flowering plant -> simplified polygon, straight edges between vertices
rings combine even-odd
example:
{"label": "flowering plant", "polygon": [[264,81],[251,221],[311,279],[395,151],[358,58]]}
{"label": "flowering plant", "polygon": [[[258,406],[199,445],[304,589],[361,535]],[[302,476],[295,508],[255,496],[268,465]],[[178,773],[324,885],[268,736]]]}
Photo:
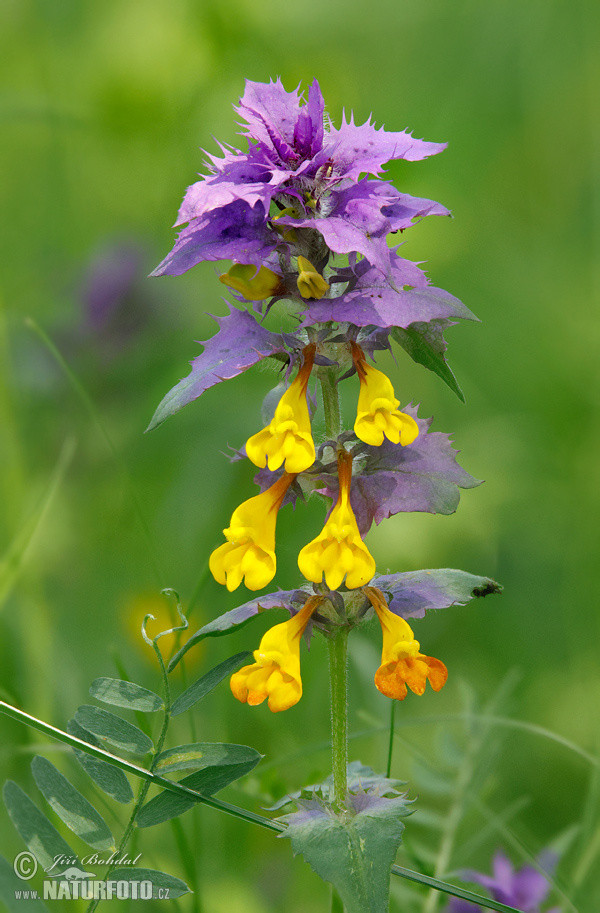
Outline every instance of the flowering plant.
{"label": "flowering plant", "polygon": [[[238,506],[224,532],[226,540],[210,556],[210,571],[231,592],[243,584],[253,592],[264,588],[276,577],[276,523],[279,510],[315,492],[330,504],[323,528],[298,554],[298,568],[305,581],[296,590],[259,596],[201,627],[171,661],[171,669],[199,639],[235,628],[261,611],[284,606],[292,617],[266,631],[250,663],[231,675],[231,692],[240,702],[255,706],[266,700],[271,712],[285,711],[301,700],[300,643],[317,630],[326,637],[330,655],[333,765],[332,788],[319,787],[279,821],[293,845],[322,877],[334,883],[348,911],[386,909],[389,875],[403,827],[399,819],[410,812],[405,795],[376,775],[366,782],[348,780],[346,651],[349,632],[377,616],[383,633],[381,665],[374,673],[375,688],[394,701],[443,687],[449,674],[443,662],[423,652],[407,619],[499,591],[496,582],[453,569],[379,575],[364,538],[371,525],[400,512],[450,513],[456,509],[460,490],[480,484],[459,466],[447,435],[430,431],[431,421],[419,417],[415,405],[401,406],[390,379],[370,361],[396,341],[415,361],[434,371],[462,398],[459,387],[445,359],[444,330],[458,319],[476,319],[457,298],[431,285],[424,272],[388,244],[388,236],[406,231],[418,217],[449,214],[444,205],[401,192],[381,177],[384,163],[397,159],[416,161],[442,151],[446,146],[345,119],[338,129],[327,118],[318,82],[311,84],[306,103],[297,89],[288,93],[279,80],[266,84],[248,82],[237,110],[249,142],[247,151],[222,145],[222,156],[209,155],[206,175],[187,189],[175,224],[182,227],[173,248],[152,275],[179,275],[204,260],[234,260],[220,278],[237,303],[219,323],[219,330],[193,361],[191,373],[163,398],[149,426],[153,428],[216,384],[239,374],[265,358],[282,364],[287,384],[264,427],[249,438],[241,454],[259,468],[254,480],[261,490]],[[310,384],[320,387],[326,439],[313,440]],[[263,322],[276,301],[298,324],[291,332],[268,330]],[[342,427],[339,395],[347,385],[356,399],[356,417],[352,430]],[[358,833],[362,857],[379,862],[367,875],[352,844]],[[336,848],[336,863],[323,861],[323,841]]]}
{"label": "flowering plant", "polygon": [[[223,529],[224,540],[210,555],[209,568],[216,581],[232,592],[243,586],[254,595],[200,627],[166,663],[158,642],[167,633],[181,637],[188,624],[175,593],[181,624],[150,639],[143,622],[142,635],[156,655],[163,681],[162,696],[123,678],[97,678],[89,689],[94,700],[135,713],[143,729],[97,705],[82,705],[63,732],[1,701],[1,711],[73,747],[83,769],[106,796],[133,809],[119,842],[93,805],[46,758],[33,758],[35,784],[64,824],[96,851],[109,851],[105,881],[87,885],[91,913],[113,885],[149,884],[150,896],[175,898],[191,890],[182,880],[155,870],[119,866],[133,832],[177,818],[199,803],[285,836],[321,878],[334,885],[332,909],[356,913],[383,913],[388,909],[390,873],[454,896],[455,902],[515,913],[512,893],[500,894],[484,875],[474,878],[496,895],[493,900],[394,864],[407,817],[415,809],[400,781],[390,777],[391,747],[386,776],[348,758],[347,646],[350,633],[378,618],[382,633],[381,661],[372,670],[375,688],[391,701],[391,737],[397,701],[443,689],[450,673],[442,660],[430,655],[420,623],[427,613],[500,592],[499,585],[489,578],[449,568],[379,573],[365,538],[371,526],[401,512],[453,513],[461,491],[480,484],[459,465],[448,434],[439,433],[373,361],[395,343],[408,356],[436,374],[463,400],[462,391],[446,361],[444,331],[460,319],[477,319],[457,298],[433,286],[418,265],[401,257],[388,237],[403,232],[424,216],[450,214],[443,205],[399,191],[381,177],[385,163],[397,159],[415,161],[441,152],[445,146],[345,119],[337,129],[327,117],[319,85],[314,81],[305,100],[298,90],[287,92],[279,80],[266,84],[248,82],[237,111],[249,142],[247,151],[221,145],[221,156],[208,155],[207,174],[187,189],[178,215],[179,237],[153,275],[179,275],[203,261],[233,260],[219,278],[235,300],[185,377],[161,401],[149,425],[153,429],[214,386],[268,359],[282,369],[282,383],[266,397],[267,414],[234,459],[247,459],[256,467],[254,492],[248,492]],[[303,699],[301,667],[302,638],[325,637],[330,661],[332,776],[283,798],[270,809],[287,811],[273,819],[219,800],[214,794],[254,769],[262,756],[248,745],[201,742],[165,748],[171,719],[193,707],[228,678],[233,700],[281,714]],[[231,656],[172,698],[169,674],[198,642],[239,629],[260,613],[284,608],[291,617],[269,628],[256,647]],[[279,511],[313,496],[327,504],[322,529],[315,529],[298,553],[298,587],[261,593],[277,575],[276,527]],[[36,860],[49,872],[56,857],[83,865],[51,823],[16,783],[8,782],[3,792],[9,815]],[[339,396],[352,398],[354,420],[344,428]],[[163,714],[158,737],[152,740],[147,714]],[[151,759],[143,768],[105,746]],[[315,410],[323,410],[324,435],[313,428]],[[73,897],[65,870],[60,897]],[[511,885],[534,884],[535,878],[516,875]],[[126,773],[140,780],[136,801]],[[193,770],[177,782],[166,775],[179,770]],[[148,799],[151,784],[161,791]],[[3,876],[12,892],[11,872]]]}

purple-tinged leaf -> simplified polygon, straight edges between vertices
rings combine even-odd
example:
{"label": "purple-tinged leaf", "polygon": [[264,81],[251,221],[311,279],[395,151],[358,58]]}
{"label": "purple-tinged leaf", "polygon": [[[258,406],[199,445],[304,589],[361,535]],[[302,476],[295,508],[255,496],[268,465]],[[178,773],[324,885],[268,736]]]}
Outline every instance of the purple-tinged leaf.
{"label": "purple-tinged leaf", "polygon": [[464,605],[473,599],[501,593],[503,588],[491,578],[476,576],[460,570],[446,569],[430,569],[401,573],[375,576],[369,585],[380,588],[388,599],[390,611],[404,618],[422,618],[428,610],[445,608],[455,605]]}
{"label": "purple-tinged leaf", "polygon": [[283,337],[266,329],[248,312],[232,308],[227,316],[215,319],[219,325],[219,331],[204,344],[204,351],[191,362],[192,371],[168,393],[159,405],[147,430],[153,430],[166,419],[197,398],[206,390],[219,382],[235,377],[263,359],[286,351]]}
{"label": "purple-tinged leaf", "polygon": [[306,861],[321,878],[334,884],[348,913],[387,913],[389,902],[389,886],[390,870],[400,843],[404,826],[399,817],[411,813],[403,797],[385,798],[369,792],[348,797],[353,814],[337,815],[332,806],[318,799],[298,801],[299,811],[277,819],[287,826],[281,836],[290,838],[294,855],[301,853]]}
{"label": "purple-tinged leaf", "polygon": [[355,125],[352,113],[349,122],[344,117],[340,129],[332,128],[327,136],[324,150],[335,163],[334,169],[336,175],[357,181],[363,173],[378,175],[383,171],[382,166],[389,161],[399,159],[417,161],[438,153],[446,149],[447,143],[434,143],[416,139],[406,132],[387,132],[384,128],[376,129],[370,120],[359,126]]}
{"label": "purple-tinged leaf", "polygon": [[415,323],[427,323],[433,320],[477,319],[459,300],[444,290],[429,286],[425,274],[411,261],[392,256],[390,277],[395,289],[381,271],[372,267],[366,260],[360,261],[356,269],[357,279],[354,285],[350,284],[350,290],[335,298],[325,298],[307,303],[304,312],[303,327],[318,322],[347,322],[360,327],[373,326],[385,328],[397,327],[406,328]]}
{"label": "purple-tinged leaf", "polygon": [[392,231],[404,230],[413,224],[413,219],[431,215],[450,216],[450,211],[440,203],[428,199],[415,197],[405,193],[398,192],[395,201],[382,207],[382,213],[390,222]]}
{"label": "purple-tinged leaf", "polygon": [[172,250],[152,273],[152,277],[181,274],[204,260],[215,261],[223,259],[230,259],[246,264],[261,265],[281,240],[277,233],[268,228],[265,210],[261,202],[252,207],[244,200],[239,199],[191,221],[180,233]]}
{"label": "purple-tinged leaf", "polygon": [[[374,520],[378,525],[382,520],[401,512],[423,512],[449,514],[455,511],[460,500],[459,488],[471,488],[481,484],[456,463],[457,451],[452,448],[449,435],[438,432],[428,432],[432,419],[425,420],[417,418],[417,407],[408,404],[401,410],[413,417],[419,426],[419,435],[412,444],[404,446],[385,440],[380,447],[362,446],[359,459],[355,460],[350,497],[361,535],[365,535]],[[337,475],[323,475],[324,488],[320,492],[337,501],[338,489]]]}
{"label": "purple-tinged leaf", "polygon": [[240,628],[252,620],[255,616],[271,609],[284,608],[288,610],[291,615],[295,614],[311,595],[299,589],[290,591],[281,591],[256,598],[221,615],[209,622],[192,635],[170,662],[168,672],[172,671],[186,652],[197,643],[207,637],[222,636],[228,634],[232,628]]}

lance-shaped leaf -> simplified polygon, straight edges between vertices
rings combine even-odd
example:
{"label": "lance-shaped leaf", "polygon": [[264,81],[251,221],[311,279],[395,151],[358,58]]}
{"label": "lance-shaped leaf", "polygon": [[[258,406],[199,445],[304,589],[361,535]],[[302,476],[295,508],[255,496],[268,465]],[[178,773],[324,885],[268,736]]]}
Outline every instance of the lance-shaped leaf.
{"label": "lance-shaped leaf", "polygon": [[325,298],[309,302],[305,310],[303,326],[325,321],[348,322],[358,327],[374,326],[384,328],[398,327],[405,329],[416,323],[427,323],[433,320],[477,319],[460,300],[443,290],[430,286],[424,273],[411,261],[392,256],[391,280],[365,260],[360,261],[355,269],[356,283],[350,283],[350,289],[337,298]]}
{"label": "lance-shaped leaf", "polygon": [[89,689],[89,694],[102,702],[136,711],[151,712],[161,710],[164,706],[162,698],[153,692],[134,683],[125,680],[102,677],[93,681]]}
{"label": "lance-shaped leaf", "polygon": [[454,321],[441,319],[425,323],[415,323],[405,329],[396,326],[392,331],[392,336],[404,349],[415,362],[422,365],[440,377],[459,398],[463,402],[465,402],[464,394],[446,360],[444,354],[447,347],[443,334],[447,327],[452,325]]}
{"label": "lance-shaped leaf", "polygon": [[411,812],[403,797],[385,798],[368,791],[349,796],[348,803],[349,814],[339,818],[327,804],[318,800],[298,801],[299,811],[278,819],[288,826],[281,836],[290,838],[294,855],[300,853],[321,878],[334,884],[342,899],[347,913],[387,913],[389,900],[389,883],[391,867],[400,844],[404,825],[399,819]]}
{"label": "lance-shaped leaf", "polygon": [[46,800],[55,812],[68,827],[87,844],[97,850],[105,850],[114,849],[114,839],[105,821],[96,810],[53,764],[43,757],[37,756],[32,761],[32,772],[37,785]]}
{"label": "lance-shaped leaf", "polygon": [[252,655],[251,651],[242,651],[227,659],[215,667],[195,682],[174,701],[171,710],[171,715],[175,716],[189,709],[209,693],[225,678],[240,668],[243,663],[247,662]]}
{"label": "lance-shaped leaf", "polygon": [[197,398],[210,387],[240,374],[259,361],[272,355],[286,351],[283,336],[265,329],[248,311],[232,308],[227,316],[215,319],[219,325],[219,331],[209,340],[205,342],[203,352],[191,362],[192,371],[169,392],[160,403],[147,430],[153,430],[166,419]]}
{"label": "lance-shaped leaf", "polygon": [[102,742],[107,742],[122,750],[141,755],[145,754],[153,749],[152,740],[136,726],[107,711],[91,705],[81,705],[75,715],[75,721],[95,736]]}
{"label": "lance-shaped leaf", "polygon": [[[384,519],[401,512],[424,512],[450,514],[456,510],[460,497],[459,489],[475,488],[480,483],[457,464],[456,459],[458,451],[454,450],[447,434],[428,431],[433,419],[418,419],[416,406],[409,405],[402,408],[417,421],[420,433],[412,444],[404,446],[386,440],[378,447],[363,445],[354,464],[350,500],[361,532],[364,536],[374,521],[378,524]],[[336,500],[338,495],[337,471],[335,466],[333,472],[320,476],[325,484],[321,492]]]}
{"label": "lance-shaped leaf", "polygon": [[115,882],[120,881],[131,881],[137,883],[139,892],[141,882],[152,882],[152,899],[171,900],[190,892],[190,888],[181,879],[164,872],[142,868],[128,867],[114,869],[110,874],[110,880]]}
{"label": "lance-shaped leaf", "polygon": [[301,590],[292,590],[268,594],[252,600],[223,614],[202,627],[192,636],[173,658],[169,664],[168,671],[172,671],[186,652],[194,645],[209,636],[219,636],[226,635],[233,628],[243,626],[249,622],[258,614],[274,608],[285,608],[292,612],[292,603],[299,603],[303,605],[309,595]]}
{"label": "lance-shaped leaf", "polygon": [[[164,763],[161,772],[179,767],[179,761],[185,762],[186,756],[199,770],[179,781],[183,785],[206,796],[211,796],[253,769],[263,756],[250,747],[232,744],[203,743],[202,758],[191,758],[189,753],[195,751],[195,746],[181,746],[161,755]],[[194,798],[165,791],[151,799],[140,811],[136,819],[139,827],[149,827],[163,822],[179,815],[196,805]]]}
{"label": "lance-shaped leaf", "polygon": [[[84,750],[73,748],[75,757],[85,771],[101,790],[120,803],[127,804],[133,800],[133,791],[124,771],[106,762],[89,755]],[[67,724],[67,732],[71,735],[84,741],[95,747],[102,747],[99,742],[86,730],[81,727],[73,718]]]}
{"label": "lance-shaped leaf", "polygon": [[27,896],[29,892],[25,889],[24,881],[15,874],[14,864],[7,861],[4,857],[0,856],[0,903],[4,903],[7,913],[47,913],[48,909],[33,892],[31,897]]}
{"label": "lance-shaped leaf", "polygon": [[37,807],[23,790],[14,781],[7,781],[3,791],[4,801],[11,820],[27,846],[44,870],[48,871],[54,866],[56,857],[64,857],[71,860],[76,859],[75,854],[48,819]]}
{"label": "lance-shaped leaf", "polygon": [[453,605],[465,605],[472,599],[502,593],[502,587],[492,579],[475,575],[456,569],[427,569],[411,572],[375,576],[370,585],[375,586],[382,590],[388,599],[390,610],[404,618],[423,618],[427,610],[446,608]]}

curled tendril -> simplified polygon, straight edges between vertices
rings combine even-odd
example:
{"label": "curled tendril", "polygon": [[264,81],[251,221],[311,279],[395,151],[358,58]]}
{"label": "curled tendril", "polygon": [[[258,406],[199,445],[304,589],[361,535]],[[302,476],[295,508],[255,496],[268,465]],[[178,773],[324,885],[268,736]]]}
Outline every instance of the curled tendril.
{"label": "curled tendril", "polygon": [[157,649],[157,641],[162,637],[180,631],[184,631],[188,628],[189,623],[182,610],[179,594],[171,588],[166,588],[161,590],[161,594],[167,597],[171,596],[175,598],[177,610],[182,624],[163,631],[159,632],[154,638],[150,639],[146,632],[147,623],[151,620],[156,620],[155,616],[150,613],[146,614],[143,620],[141,628],[142,637],[147,644]]}

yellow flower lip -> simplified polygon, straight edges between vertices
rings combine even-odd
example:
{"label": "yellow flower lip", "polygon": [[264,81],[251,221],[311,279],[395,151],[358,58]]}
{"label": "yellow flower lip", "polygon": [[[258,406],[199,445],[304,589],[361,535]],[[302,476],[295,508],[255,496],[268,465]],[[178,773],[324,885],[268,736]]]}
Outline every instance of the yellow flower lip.
{"label": "yellow flower lip", "polygon": [[238,292],[248,301],[262,301],[277,294],[285,292],[285,286],[281,277],[267,267],[250,265],[234,263],[227,273],[221,275],[219,279],[222,283]]}
{"label": "yellow flower lip", "polygon": [[305,299],[320,299],[326,294],[330,287],[324,278],[316,269],[311,262],[302,256],[298,256],[297,260],[299,273],[297,281],[297,285],[301,296]]}
{"label": "yellow flower lip", "polygon": [[382,372],[369,365],[360,346],[352,340],[351,347],[353,360],[360,380],[360,390],[354,431],[359,439],[372,446],[382,446],[385,437],[393,443],[405,446],[413,443],[419,433],[418,425],[412,417],[398,410],[399,401],[395,396],[393,387],[388,377]]}
{"label": "yellow flower lip", "polygon": [[278,712],[288,709],[299,701],[302,695],[302,685],[300,673],[300,643],[301,637],[314,611],[323,602],[324,596],[314,596],[309,598],[302,609],[290,619],[269,629],[263,637],[258,648],[254,653],[255,662],[242,668],[231,676],[230,685],[232,693],[240,702],[255,706],[261,703],[267,698],[269,709],[273,712]]}
{"label": "yellow flower lip", "polygon": [[361,538],[357,523],[349,501],[349,496],[352,474],[352,457],[346,450],[339,450],[338,458],[339,495],[321,533],[302,549],[298,557],[298,564],[301,572],[309,580],[315,583],[321,583],[324,574],[328,587],[333,590],[337,589],[346,577],[346,587],[352,589],[365,585],[375,574],[375,562]]}
{"label": "yellow flower lip", "polygon": [[381,664],[375,675],[375,685],[380,692],[393,699],[402,700],[407,696],[407,685],[415,694],[422,695],[425,690],[427,679],[435,692],[440,691],[446,682],[448,673],[445,665],[440,660],[421,654],[419,642],[415,640],[411,627],[403,618],[390,611],[383,593],[376,587],[366,586],[363,591],[371,603],[381,623],[383,635],[383,643]]}
{"label": "yellow flower lip", "polygon": [[304,362],[292,384],[280,399],[271,422],[261,431],[249,438],[246,444],[246,452],[250,460],[261,469],[267,466],[272,471],[279,469],[284,462],[286,472],[297,474],[309,468],[315,461],[315,450],[306,395],[316,349],[316,344],[310,344],[303,349]]}
{"label": "yellow flower lip", "polygon": [[228,541],[213,551],[209,560],[209,569],[218,583],[225,585],[230,592],[236,589],[243,580],[249,590],[262,589],[272,580],[276,573],[275,532],[278,511],[289,487],[295,478],[294,474],[284,473],[269,489],[243,503],[233,512],[229,527],[222,530]]}

